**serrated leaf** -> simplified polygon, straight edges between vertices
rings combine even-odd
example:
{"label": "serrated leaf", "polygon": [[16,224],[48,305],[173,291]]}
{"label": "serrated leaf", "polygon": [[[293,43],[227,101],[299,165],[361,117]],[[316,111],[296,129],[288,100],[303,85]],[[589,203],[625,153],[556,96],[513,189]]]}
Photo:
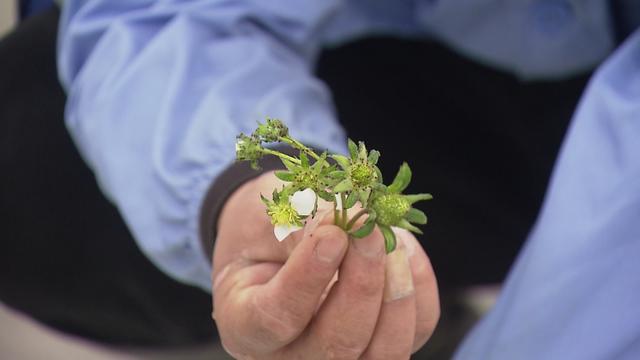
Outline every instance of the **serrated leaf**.
{"label": "serrated leaf", "polygon": [[392,183],[388,188],[389,192],[398,194],[402,192],[409,184],[411,180],[411,174],[412,176],[411,170],[405,161],[401,166],[395,178]]}
{"label": "serrated leaf", "polygon": [[395,250],[396,244],[396,239],[395,235],[390,227],[386,226],[382,226],[378,225],[383,235],[385,242],[385,250],[387,254]]}
{"label": "serrated leaf", "polygon": [[411,224],[405,219],[401,219],[399,223],[396,225],[399,227],[410,231],[419,234],[423,234],[423,233],[420,229],[415,226]]}
{"label": "serrated leaf", "polygon": [[342,155],[334,154],[333,155],[332,153],[331,158],[335,160],[342,169],[346,171],[349,169],[350,164],[350,160],[346,157]]}
{"label": "serrated leaf", "polygon": [[375,222],[373,221],[368,221],[368,218],[363,225],[358,229],[352,232],[351,231],[351,236],[358,239],[363,238],[371,234],[373,231],[375,227]]}
{"label": "serrated leaf", "polygon": [[427,223],[427,216],[421,210],[414,208],[410,208],[410,209],[406,215],[405,214],[405,219],[412,223],[420,224],[423,225]]}
{"label": "serrated leaf", "polygon": [[347,197],[344,205],[346,209],[348,209],[354,206],[358,200],[359,196],[359,195],[357,192],[353,191],[351,191]]}
{"label": "serrated leaf", "polygon": [[368,158],[368,163],[373,165],[377,164],[380,154],[380,152],[376,150],[373,150],[369,153]]}
{"label": "serrated leaf", "polygon": [[295,177],[295,174],[291,172],[287,171],[275,171],[275,176],[279,179],[285,181],[290,182],[294,181]]}
{"label": "serrated leaf", "polygon": [[348,141],[348,146],[350,157],[355,160],[357,157],[358,151],[358,147],[354,141],[349,138]]}
{"label": "serrated leaf", "polygon": [[429,200],[434,199],[432,195],[427,193],[423,193],[421,194],[420,194],[403,195],[406,200],[411,204],[413,204],[419,201],[425,200]]}
{"label": "serrated leaf", "polygon": [[344,180],[337,184],[333,189],[334,192],[337,193],[353,190],[353,185],[350,179],[344,179]]}

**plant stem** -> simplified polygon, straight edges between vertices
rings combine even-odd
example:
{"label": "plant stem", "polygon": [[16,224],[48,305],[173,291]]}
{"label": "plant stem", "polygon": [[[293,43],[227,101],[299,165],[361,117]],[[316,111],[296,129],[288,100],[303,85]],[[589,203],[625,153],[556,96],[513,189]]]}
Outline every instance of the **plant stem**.
{"label": "plant stem", "polygon": [[279,140],[290,145],[298,149],[303,151],[312,157],[317,161],[321,159],[316,153],[298,141],[290,137],[280,137]]}
{"label": "plant stem", "polygon": [[274,155],[282,159],[285,159],[292,162],[296,164],[301,164],[301,161],[298,159],[282,153],[278,151],[273,150],[266,148],[262,148],[261,151],[266,154],[269,154]]}
{"label": "plant stem", "polygon": [[352,229],[358,219],[364,215],[369,213],[370,212],[366,209],[362,209],[352,217],[349,221],[346,226],[346,230],[348,231]]}
{"label": "plant stem", "polygon": [[341,192],[340,194],[342,209],[342,217],[341,224],[343,229],[348,230],[346,227],[347,221],[347,210],[345,207],[346,201],[346,197],[344,192]]}

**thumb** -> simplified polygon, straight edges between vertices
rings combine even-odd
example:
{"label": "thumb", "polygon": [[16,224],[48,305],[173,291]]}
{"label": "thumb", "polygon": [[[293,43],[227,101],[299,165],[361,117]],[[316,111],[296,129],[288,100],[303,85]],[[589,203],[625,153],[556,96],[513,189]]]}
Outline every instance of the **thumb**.
{"label": "thumb", "polygon": [[251,320],[254,325],[259,325],[254,329],[264,335],[265,331],[273,335],[269,342],[275,349],[290,342],[304,330],[314,314],[326,288],[338,269],[348,247],[348,239],[346,233],[338,227],[333,225],[320,225],[312,231],[306,232],[302,240],[294,250],[286,262],[276,275],[257,292],[254,304],[261,308],[251,313],[261,318]]}

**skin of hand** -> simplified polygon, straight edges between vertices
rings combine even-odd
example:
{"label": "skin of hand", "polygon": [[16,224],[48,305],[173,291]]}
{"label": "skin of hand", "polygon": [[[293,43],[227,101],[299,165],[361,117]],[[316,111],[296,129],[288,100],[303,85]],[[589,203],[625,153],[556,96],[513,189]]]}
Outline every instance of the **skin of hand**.
{"label": "skin of hand", "polygon": [[341,229],[331,224],[333,217],[332,210],[321,211],[301,230],[278,243],[259,194],[269,194],[282,183],[271,173],[266,173],[238,188],[226,202],[218,221],[218,232],[213,259],[213,317],[217,325],[224,348],[234,357],[240,359],[407,359],[428,340],[436,326],[440,313],[436,279],[427,255],[414,237],[406,230],[397,231],[398,249],[385,256],[383,236],[377,230],[366,238],[350,240]]}

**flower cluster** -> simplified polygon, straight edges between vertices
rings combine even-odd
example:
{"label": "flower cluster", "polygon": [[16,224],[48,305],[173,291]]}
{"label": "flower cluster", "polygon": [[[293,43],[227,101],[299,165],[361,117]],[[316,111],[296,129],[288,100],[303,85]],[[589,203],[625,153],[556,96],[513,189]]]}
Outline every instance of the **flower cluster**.
{"label": "flower cluster", "polygon": [[[237,160],[249,161],[255,169],[261,156],[269,154],[278,156],[287,170],[278,171],[274,174],[286,184],[280,190],[274,189],[271,199],[261,196],[273,225],[276,238],[280,241],[284,240],[289,234],[302,228],[306,220],[316,215],[319,198],[334,203],[334,223],[354,238],[361,238],[370,234],[377,225],[383,235],[387,254],[395,249],[396,239],[391,227],[399,227],[418,233],[422,233],[414,224],[422,225],[427,223],[427,216],[420,210],[411,206],[418,201],[432,199],[431,194],[402,194],[410,183],[412,174],[408,164],[403,163],[392,183],[388,185],[384,185],[382,174],[377,164],[380,153],[375,150],[368,151],[363,142],[356,143],[348,139],[349,156],[325,153],[319,154],[290,136],[288,129],[279,119],[268,119],[264,124],[259,123],[257,129],[250,135],[241,134],[237,137],[236,146]],[[299,156],[291,156],[264,146],[269,143],[284,143],[299,151]],[[349,209],[355,207],[359,202],[361,209],[349,218]]]}

